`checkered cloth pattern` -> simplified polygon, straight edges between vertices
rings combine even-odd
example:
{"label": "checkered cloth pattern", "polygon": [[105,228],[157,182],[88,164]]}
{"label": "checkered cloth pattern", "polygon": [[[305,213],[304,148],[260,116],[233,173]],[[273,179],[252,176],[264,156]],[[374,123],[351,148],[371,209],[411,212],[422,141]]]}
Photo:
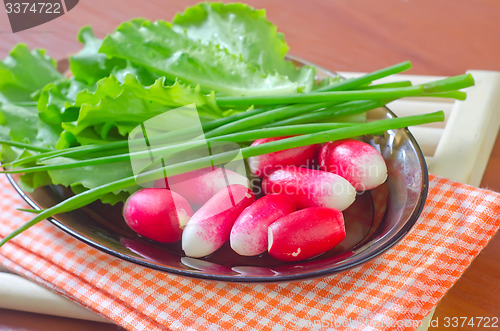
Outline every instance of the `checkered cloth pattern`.
{"label": "checkered cloth pattern", "polygon": [[[431,176],[427,202],[417,223],[404,239],[384,254],[356,268],[324,278],[286,283],[260,284],[240,284],[190,279],[155,271],[114,258],[82,243],[57,229],[48,222],[41,223],[12,240],[0,249],[0,264],[108,318],[130,330],[317,330],[321,329],[350,330],[410,330],[415,328],[457,280],[498,229],[500,225],[500,194],[451,181],[442,177]],[[15,210],[27,207],[2,175],[0,182],[1,237],[29,219],[31,215]]]}

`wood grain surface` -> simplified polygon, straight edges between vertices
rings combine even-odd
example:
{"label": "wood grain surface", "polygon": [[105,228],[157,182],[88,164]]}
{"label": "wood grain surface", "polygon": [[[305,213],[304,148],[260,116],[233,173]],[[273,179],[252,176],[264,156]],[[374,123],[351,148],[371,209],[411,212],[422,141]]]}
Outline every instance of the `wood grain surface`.
{"label": "wood grain surface", "polygon": [[[283,32],[290,47],[290,53],[332,70],[367,72],[405,60],[411,60],[414,66],[408,74],[441,75],[458,75],[469,69],[476,69],[500,71],[500,0],[267,0],[252,0],[246,2],[257,8],[266,8],[268,17]],[[60,59],[78,50],[80,45],[76,38],[78,30],[85,25],[92,25],[97,36],[102,37],[113,30],[120,22],[136,17],[171,20],[176,13],[197,2],[192,0],[149,0],[145,1],[123,0],[81,0],[77,7],[60,18],[29,30],[12,34],[5,11],[0,6],[0,57],[4,58],[16,43],[23,42],[31,48],[45,48],[51,56]],[[456,317],[500,317],[500,235],[497,234],[437,306],[435,318],[440,319]],[[121,330],[116,325],[89,322],[4,310],[0,309],[0,330]],[[481,185],[500,192],[500,140],[498,137]]]}

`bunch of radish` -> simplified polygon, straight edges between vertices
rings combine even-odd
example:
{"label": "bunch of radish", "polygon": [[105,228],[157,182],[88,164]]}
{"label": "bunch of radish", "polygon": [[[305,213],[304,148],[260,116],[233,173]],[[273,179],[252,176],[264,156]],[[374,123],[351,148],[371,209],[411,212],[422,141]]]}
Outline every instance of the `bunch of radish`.
{"label": "bunch of radish", "polygon": [[[343,213],[355,200],[356,192],[373,189],[387,180],[387,170],[385,161],[379,152],[369,144],[355,139],[345,139],[324,144],[299,147],[249,158],[248,165],[251,172],[261,178],[260,188],[264,195],[257,198],[250,186],[247,178],[224,168],[207,168],[155,182],[155,188],[145,188],[131,195],[124,206],[123,215],[128,226],[142,236],[165,243],[181,242],[184,253],[190,257],[199,258],[212,254],[229,241],[231,248],[240,255],[253,256],[267,252],[271,256],[284,261],[296,261],[311,258],[330,250],[344,240],[346,236]],[[263,144],[283,138],[257,139],[252,145]]]}

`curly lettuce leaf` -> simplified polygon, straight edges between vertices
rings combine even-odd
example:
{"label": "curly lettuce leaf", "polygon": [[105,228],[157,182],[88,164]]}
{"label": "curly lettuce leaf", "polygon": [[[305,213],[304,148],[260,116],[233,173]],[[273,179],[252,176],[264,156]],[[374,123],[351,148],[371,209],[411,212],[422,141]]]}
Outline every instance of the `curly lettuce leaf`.
{"label": "curly lettuce leaf", "polygon": [[71,105],[75,103],[77,94],[84,89],[89,89],[85,83],[79,81],[72,77],[67,80],[48,84],[40,91],[37,105],[39,121],[39,132],[38,139],[46,145],[55,147],[63,130],[61,126],[61,122],[71,122],[77,120],[79,108]]}
{"label": "curly lettuce leaf", "polygon": [[[50,130],[46,130],[39,128],[40,122],[37,115],[37,110],[35,106],[26,107],[22,107],[9,103],[0,103],[0,135],[1,139],[25,143],[39,146],[44,145],[44,138]],[[21,175],[19,183],[22,189],[27,192],[31,192],[37,187],[50,184],[50,179],[45,171]],[[33,153],[21,148],[17,148],[6,145],[2,145],[0,149],[0,155],[2,162],[7,163],[15,160],[33,155]]]}
{"label": "curly lettuce leaf", "polygon": [[[52,58],[46,55],[44,50],[39,49],[30,51],[25,44],[17,44],[6,58],[0,62],[0,133],[3,139],[41,146],[51,147],[55,145],[55,141],[46,137],[53,135],[50,129],[43,126],[39,119],[36,104],[36,99],[39,95],[40,90],[47,84],[63,80],[63,75],[57,71],[57,62]],[[11,162],[15,155],[19,156],[22,150],[15,150],[3,147],[2,156],[8,155]]]}
{"label": "curly lettuce leaf", "polygon": [[80,144],[97,143],[108,140],[123,139],[138,125],[151,118],[172,109],[192,104],[196,105],[201,120],[220,118],[224,114],[217,105],[213,94],[203,94],[198,87],[192,87],[184,85],[178,82],[170,86],[164,86],[165,78],[159,78],[152,86],[143,86],[134,75],[129,74],[125,78],[123,83],[119,82],[113,75],[98,81],[96,91],[83,90],[77,95],[75,103],[66,108],[77,107],[79,111],[76,121],[70,122],[62,122],[61,126],[64,131],[58,144],[58,148],[68,147],[76,143]]}
{"label": "curly lettuce leaf", "polygon": [[30,144],[36,141],[38,121],[37,110],[35,106],[27,107],[23,107],[8,103],[0,104],[0,112],[1,116],[0,120],[0,124],[8,129],[10,138],[14,141],[26,143]]}
{"label": "curly lettuce leaf", "polygon": [[[60,136],[52,128],[45,126],[43,122],[39,120],[36,106],[24,107],[17,106],[13,104],[7,103],[5,104],[0,104],[0,135],[2,139],[25,143],[37,146],[50,147],[54,147]],[[21,174],[19,184],[24,191],[31,192],[37,187],[48,185],[51,183],[50,178],[46,172],[36,172],[36,173]],[[6,145],[2,145],[0,152],[2,161],[7,163],[33,155],[33,152],[28,151],[21,148],[16,148]],[[36,166],[33,163],[25,166]]]}
{"label": "curly lettuce leaf", "polygon": [[232,3],[228,4],[204,2],[188,8],[184,13],[176,15],[172,21],[174,29],[180,32],[184,32],[189,38],[205,45],[216,44],[230,53],[241,57],[247,62],[257,66],[267,73],[278,73],[285,76],[303,86],[305,90],[310,90],[314,84],[315,68],[308,66],[304,66],[299,69],[290,61],[284,59],[289,49],[284,39],[284,35],[278,32],[276,27],[267,19],[265,10],[257,10],[247,5],[239,3]]}
{"label": "curly lettuce leaf", "polygon": [[105,38],[101,47],[100,52],[112,57],[125,59],[166,77],[171,80],[179,79],[189,84],[198,85],[204,90],[230,95],[260,95],[278,93],[293,93],[300,89],[299,84],[278,73],[266,73],[257,66],[247,62],[240,56],[231,54],[227,50],[215,44],[207,44],[191,39],[183,32],[175,31],[170,23],[163,21],[152,22],[144,19],[136,19],[123,23],[117,30]]}
{"label": "curly lettuce leaf", "polygon": [[[7,103],[5,104],[0,104],[0,136],[2,139],[25,143],[40,147],[54,147],[59,138],[57,133],[51,127],[45,127],[39,119],[37,110],[35,106],[25,107],[17,106],[13,104]],[[11,162],[17,159],[32,155],[32,153],[20,148],[12,148],[3,144],[1,154],[2,162]]]}
{"label": "curly lettuce leaf", "polygon": [[17,44],[6,58],[0,62],[0,102],[5,103],[11,102],[14,103],[23,103],[32,101],[32,94],[47,84],[63,78],[62,74],[57,71],[57,64],[55,60],[47,56],[44,50],[36,49],[31,52],[25,44]]}
{"label": "curly lettuce leaf", "polygon": [[145,85],[151,85],[159,76],[143,67],[134,65],[128,61],[118,58],[108,58],[104,53],[98,53],[103,41],[95,36],[94,32],[90,26],[85,26],[79,32],[78,39],[83,45],[82,49],[74,55],[70,56],[69,61],[70,69],[75,79],[91,86],[95,84],[101,79],[113,74],[119,81],[123,82],[125,76],[130,73],[138,76],[139,81]]}
{"label": "curly lettuce leaf", "polygon": [[99,80],[109,75],[115,66],[125,63],[120,59],[108,59],[105,54],[97,53],[102,44],[102,40],[96,37],[95,36],[91,27],[89,26],[85,26],[78,32],[78,39],[83,45],[82,49],[77,53],[69,57],[69,63],[71,71],[76,80],[81,81],[89,85],[93,85]]}

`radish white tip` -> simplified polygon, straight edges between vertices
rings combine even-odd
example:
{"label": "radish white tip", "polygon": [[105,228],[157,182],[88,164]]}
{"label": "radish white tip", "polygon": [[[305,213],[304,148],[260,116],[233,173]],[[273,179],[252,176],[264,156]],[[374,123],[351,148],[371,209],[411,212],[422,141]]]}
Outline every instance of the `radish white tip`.
{"label": "radish white tip", "polygon": [[301,251],[301,248],[299,247],[296,252],[291,253],[291,255],[295,257],[299,255]]}
{"label": "radish white tip", "polygon": [[212,253],[213,252],[209,250],[207,246],[202,243],[198,241],[194,242],[188,242],[188,240],[183,240],[185,239],[183,236],[182,244],[182,248],[184,252],[188,257],[199,258],[206,256]]}
{"label": "radish white tip", "polygon": [[248,166],[250,170],[252,173],[256,173],[258,170],[260,165],[259,158],[257,157],[250,157],[246,160],[248,161]]}
{"label": "radish white tip", "polygon": [[186,212],[184,209],[180,209],[177,213],[179,222],[179,227],[182,229],[184,229],[188,222],[190,218],[190,217]]}
{"label": "radish white tip", "polygon": [[270,251],[272,247],[273,243],[273,236],[272,231],[269,227],[268,229],[268,251]]}

